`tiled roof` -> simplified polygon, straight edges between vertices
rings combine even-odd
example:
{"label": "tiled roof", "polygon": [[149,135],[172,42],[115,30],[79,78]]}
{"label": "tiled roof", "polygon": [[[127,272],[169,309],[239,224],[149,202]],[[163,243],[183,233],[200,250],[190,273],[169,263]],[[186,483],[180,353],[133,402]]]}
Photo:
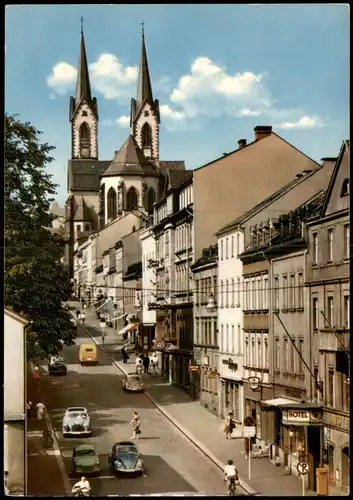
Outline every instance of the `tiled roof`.
{"label": "tiled roof", "polygon": [[88,160],[75,159],[73,160],[69,160],[68,165],[68,189],[71,191],[99,191],[100,185],[100,176],[107,168],[112,161],[102,161],[87,159]]}
{"label": "tiled roof", "polygon": [[174,170],[169,170],[168,173],[169,178],[168,189],[172,189],[177,187],[184,182],[192,178],[193,176],[193,171],[187,170],[182,171]]}

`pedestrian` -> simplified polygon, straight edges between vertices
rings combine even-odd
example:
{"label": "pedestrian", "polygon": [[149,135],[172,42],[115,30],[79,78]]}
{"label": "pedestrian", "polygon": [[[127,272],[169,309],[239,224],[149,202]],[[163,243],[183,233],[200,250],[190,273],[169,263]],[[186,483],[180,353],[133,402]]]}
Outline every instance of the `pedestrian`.
{"label": "pedestrian", "polygon": [[158,364],[158,357],[156,352],[153,352],[153,353],[150,360],[154,375],[158,373],[158,368],[157,370]]}
{"label": "pedestrian", "polygon": [[128,361],[129,357],[125,348],[126,347],[122,347],[121,351],[123,360],[123,362],[125,365]]}
{"label": "pedestrian", "polygon": [[81,314],[79,308],[78,310],[77,308],[76,313],[77,320],[80,320],[80,316]]}
{"label": "pedestrian", "polygon": [[136,358],[135,362],[136,368],[136,372],[137,374],[141,374],[142,372],[143,366],[143,362],[140,356]]}
{"label": "pedestrian", "polygon": [[84,309],[85,302],[84,298],[81,298],[82,309]]}
{"label": "pedestrian", "polygon": [[28,420],[31,416],[32,408],[32,403],[31,401],[27,401],[26,408],[27,414],[27,418]]}
{"label": "pedestrian", "polygon": [[9,475],[8,471],[4,471],[4,483],[5,495],[9,495],[10,493],[8,487],[8,475]]}
{"label": "pedestrian", "polygon": [[133,439],[140,439],[141,432],[140,423],[140,418],[136,411],[134,411],[132,420],[131,420],[130,424],[133,425],[133,436],[130,438]]}
{"label": "pedestrian", "polygon": [[147,375],[148,374],[149,364],[150,364],[150,360],[148,355],[144,356],[143,361],[144,371]]}
{"label": "pedestrian", "polygon": [[44,404],[39,402],[36,406],[37,410],[37,419],[41,421],[42,420],[44,419],[45,411],[45,406]]}
{"label": "pedestrian", "polygon": [[37,366],[34,369],[33,375],[33,379],[38,380],[40,380],[40,376],[39,369]]}
{"label": "pedestrian", "polygon": [[86,317],[84,312],[82,312],[80,316],[80,317],[82,324],[83,325],[84,325]]}
{"label": "pedestrian", "polygon": [[233,417],[233,411],[230,411],[227,416],[225,420],[224,428],[225,436],[226,434],[226,439],[231,439],[231,435],[236,426],[235,421]]}

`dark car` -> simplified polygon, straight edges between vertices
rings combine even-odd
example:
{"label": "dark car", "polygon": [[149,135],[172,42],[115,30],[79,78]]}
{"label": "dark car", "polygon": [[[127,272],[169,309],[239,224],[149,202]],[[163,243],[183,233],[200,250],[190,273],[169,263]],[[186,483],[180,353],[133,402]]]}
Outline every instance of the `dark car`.
{"label": "dark car", "polygon": [[75,446],[73,450],[72,461],[72,468],[70,474],[72,476],[81,475],[85,475],[100,476],[100,464],[99,457],[93,444],[80,444]]}
{"label": "dark car", "polygon": [[61,374],[66,375],[67,373],[67,367],[63,358],[59,356],[54,356],[50,358],[48,366],[48,370],[49,374]]}
{"label": "dark car", "polygon": [[127,441],[121,441],[114,444],[110,456],[108,457],[108,461],[113,472],[117,475],[131,475],[129,474],[144,475],[144,466],[142,458],[140,453],[135,443]]}

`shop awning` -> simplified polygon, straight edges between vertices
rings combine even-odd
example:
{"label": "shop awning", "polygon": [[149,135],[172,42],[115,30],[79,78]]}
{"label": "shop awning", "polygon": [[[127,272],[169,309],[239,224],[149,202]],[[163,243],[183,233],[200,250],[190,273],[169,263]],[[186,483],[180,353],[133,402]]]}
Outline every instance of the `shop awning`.
{"label": "shop awning", "polygon": [[283,405],[293,404],[297,404],[299,402],[285,398],[279,397],[280,398],[270,399],[272,400],[261,401],[261,404],[265,404],[269,406],[274,406],[279,407]]}
{"label": "shop awning", "polygon": [[139,326],[139,323],[130,323],[123,328],[119,330],[118,334],[122,334],[128,332],[130,332]]}

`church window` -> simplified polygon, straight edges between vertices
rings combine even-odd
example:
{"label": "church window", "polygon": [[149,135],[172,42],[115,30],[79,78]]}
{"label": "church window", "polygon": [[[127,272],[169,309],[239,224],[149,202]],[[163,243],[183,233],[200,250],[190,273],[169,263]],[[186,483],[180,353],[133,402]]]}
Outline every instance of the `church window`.
{"label": "church window", "polygon": [[149,111],[147,110],[144,111],[144,116],[147,117],[149,116]]}
{"label": "church window", "polygon": [[156,195],[155,197],[155,192],[151,187],[148,191],[147,204],[147,210],[149,214],[153,214],[153,204],[154,206]]}
{"label": "church window", "polygon": [[147,123],[145,123],[142,128],[141,132],[142,138],[142,147],[151,147],[152,145],[152,133],[150,125]]}
{"label": "church window", "polygon": [[108,219],[113,220],[117,217],[117,197],[116,192],[114,188],[110,188],[108,192],[108,204],[107,202],[108,208]]}
{"label": "church window", "polygon": [[341,197],[345,196],[349,194],[349,180],[347,177],[343,182],[341,192]]}
{"label": "church window", "polygon": [[80,127],[80,148],[81,156],[86,158],[89,157],[90,153],[90,129],[87,123],[85,122],[84,121]]}
{"label": "church window", "polygon": [[131,186],[127,193],[126,200],[126,207],[127,211],[131,211],[138,208],[138,194],[135,188]]}
{"label": "church window", "polygon": [[82,111],[82,116],[86,116],[85,117],[87,116],[87,111]]}

